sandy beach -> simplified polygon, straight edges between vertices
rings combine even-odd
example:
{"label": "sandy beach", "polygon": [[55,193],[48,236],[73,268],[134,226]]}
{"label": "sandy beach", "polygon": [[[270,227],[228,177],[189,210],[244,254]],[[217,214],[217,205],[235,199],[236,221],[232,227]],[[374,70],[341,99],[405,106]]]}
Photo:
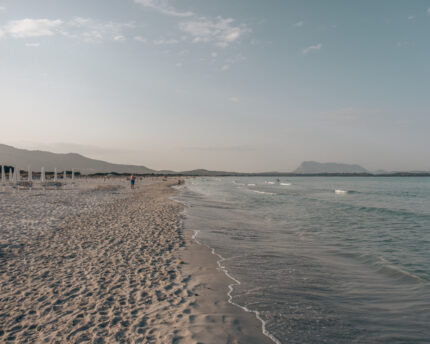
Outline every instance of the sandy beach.
{"label": "sandy beach", "polygon": [[217,268],[217,258],[205,247],[197,244],[182,227],[181,214],[183,206],[170,198],[179,192],[168,185],[174,181],[149,180],[139,181],[135,190],[130,190],[125,180],[113,179],[108,181],[98,180],[81,181],[57,190],[13,190],[5,187],[0,194],[0,342],[11,343],[272,343],[262,334],[260,321],[253,315],[227,302],[229,278]]}

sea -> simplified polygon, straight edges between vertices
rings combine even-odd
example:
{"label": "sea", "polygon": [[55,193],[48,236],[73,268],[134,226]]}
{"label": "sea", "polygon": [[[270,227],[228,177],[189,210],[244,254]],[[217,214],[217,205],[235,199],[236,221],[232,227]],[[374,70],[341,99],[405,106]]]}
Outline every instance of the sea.
{"label": "sea", "polygon": [[430,177],[287,177],[241,177],[203,178],[188,179],[178,199],[186,205],[184,227],[194,232],[195,240],[209,247],[219,258],[219,265],[231,279],[230,289],[226,297],[232,303],[254,314],[261,320],[262,330],[274,343],[430,343]]}

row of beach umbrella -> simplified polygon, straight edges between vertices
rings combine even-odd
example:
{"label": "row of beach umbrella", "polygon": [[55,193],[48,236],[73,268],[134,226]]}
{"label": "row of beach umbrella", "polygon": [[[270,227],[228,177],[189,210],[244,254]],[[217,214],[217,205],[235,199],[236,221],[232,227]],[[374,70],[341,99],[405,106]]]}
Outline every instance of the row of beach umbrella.
{"label": "row of beach umbrella", "polygon": [[[16,185],[20,182],[26,180],[21,180],[20,169],[15,167],[12,172],[12,168],[9,168],[9,174],[8,179],[6,175],[5,166],[1,165],[1,182],[2,186],[6,186],[8,180],[12,185]],[[40,182],[42,186],[46,185],[46,181],[47,181],[44,167],[42,166],[40,176]],[[33,177],[31,167],[28,167],[27,180],[28,183],[33,183]],[[54,182],[58,182],[58,178],[57,167],[54,170]],[[67,178],[67,174],[64,170],[62,179],[64,184]],[[72,168],[71,178],[73,183],[75,178],[75,174]]]}

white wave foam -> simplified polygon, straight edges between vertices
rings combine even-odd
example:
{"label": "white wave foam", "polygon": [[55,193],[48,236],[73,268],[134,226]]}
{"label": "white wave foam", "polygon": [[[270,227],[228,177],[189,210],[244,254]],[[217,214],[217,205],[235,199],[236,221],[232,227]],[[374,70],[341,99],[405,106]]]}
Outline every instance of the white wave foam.
{"label": "white wave foam", "polygon": [[234,282],[228,285],[229,290],[227,294],[229,303],[240,308],[246,312],[250,313],[254,313],[257,319],[261,322],[262,326],[262,333],[276,344],[282,344],[279,340],[266,329],[266,321],[261,317],[260,312],[255,310],[251,310],[244,306],[242,306],[234,302],[233,299],[232,294],[234,290],[234,286],[238,286],[241,285],[241,282],[230,274],[226,267],[222,264],[226,259],[216,252],[215,249],[201,242],[197,238],[197,236],[200,231],[196,230],[191,238],[198,244],[206,247],[210,250],[212,254],[220,258],[217,262],[219,269],[224,272],[224,274]]}
{"label": "white wave foam", "polygon": [[274,193],[261,191],[255,190],[249,190],[255,193],[263,194],[274,195],[276,194]]}
{"label": "white wave foam", "polygon": [[349,192],[347,190],[337,189],[335,191],[336,194],[346,194]]}
{"label": "white wave foam", "polygon": [[269,181],[265,181],[266,184],[270,184],[271,185],[275,184],[275,182]]}
{"label": "white wave foam", "polygon": [[282,183],[281,181],[280,185],[285,186],[290,186],[293,184],[289,183]]}
{"label": "white wave foam", "polygon": [[247,186],[256,186],[256,184],[247,184]]}

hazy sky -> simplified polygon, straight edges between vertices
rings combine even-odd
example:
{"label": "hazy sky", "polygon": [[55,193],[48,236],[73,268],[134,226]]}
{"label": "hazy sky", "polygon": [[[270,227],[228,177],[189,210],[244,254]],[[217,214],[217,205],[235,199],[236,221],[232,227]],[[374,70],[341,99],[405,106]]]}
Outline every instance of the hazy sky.
{"label": "hazy sky", "polygon": [[156,169],[183,170],[197,168],[244,171],[291,171],[303,160],[329,161],[360,164],[369,169],[430,169],[430,1],[380,0],[307,1],[299,0],[0,0],[0,143],[59,152],[75,152],[114,162],[140,164]]}

